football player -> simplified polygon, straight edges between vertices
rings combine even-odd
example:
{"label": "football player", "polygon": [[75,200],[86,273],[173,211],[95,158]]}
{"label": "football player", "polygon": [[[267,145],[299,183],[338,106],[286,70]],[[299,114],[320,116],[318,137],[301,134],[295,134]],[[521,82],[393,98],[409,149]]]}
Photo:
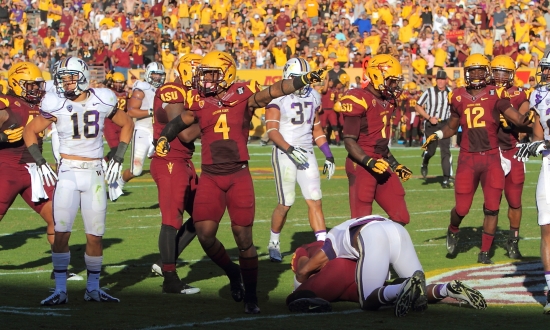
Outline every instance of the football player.
{"label": "football player", "polygon": [[[523,164],[512,159],[518,149],[516,145],[519,141],[519,133],[513,126],[509,125],[506,119],[501,114],[500,119],[501,124],[498,131],[498,141],[502,156],[507,159],[506,164],[510,165],[505,171],[505,179],[504,192],[508,205],[508,216],[510,228],[509,237],[507,241],[507,248],[508,256],[513,259],[521,259],[522,257],[518,247],[520,225],[522,214],[522,194],[525,177],[525,169]],[[506,55],[499,55],[494,58],[491,63],[493,81],[496,86],[506,88],[509,95],[511,104],[522,114],[529,112],[529,102],[527,94],[524,90],[513,85],[516,68],[514,60],[510,57]]]}
{"label": "football player", "polygon": [[[286,220],[289,211],[295,200],[295,187],[297,181],[308,207],[309,221],[317,239],[323,241],[326,235],[326,229],[321,200],[322,196],[318,166],[313,149],[312,142],[313,140],[326,157],[323,172],[330,180],[335,170],[334,159],[319,119],[319,111],[321,107],[321,95],[308,85],[294,93],[277,98],[270,102],[266,107],[266,126],[269,137],[274,143],[272,154],[272,166],[274,170],[278,204],[272,214],[271,221],[271,234],[268,246],[270,259],[274,262],[282,262],[279,237]],[[305,74],[311,70],[309,64],[301,58],[293,58],[286,62],[283,71],[283,79],[288,79]],[[286,153],[289,148],[293,148],[299,158],[295,159],[293,154]]]}
{"label": "football player", "polygon": [[327,75],[326,80],[320,92],[322,99],[321,97],[322,110],[320,116],[321,125],[323,129],[325,134],[330,140],[331,134],[334,133],[336,141],[328,141],[334,143],[340,143],[340,138],[338,134],[337,123],[337,118],[336,114],[334,110],[334,106],[336,99],[336,86],[334,86],[334,81],[330,80]]}
{"label": "football player", "polygon": [[127,103],[127,110],[130,117],[135,119],[135,129],[132,140],[132,147],[130,168],[125,170],[122,175],[122,180],[118,182],[121,187],[133,178],[141,175],[146,157],[150,157],[154,154],[153,137],[153,106],[156,90],[164,84],[166,77],[165,67],[159,62],[153,62],[147,65],[145,72],[145,81],[138,80],[134,83],[130,97]]}
{"label": "football player", "polygon": [[[193,162],[191,160],[195,148],[193,142],[200,134],[199,124],[194,124],[191,128],[180,133],[178,137],[171,145],[172,149],[170,153],[164,157],[154,154],[150,165],[151,174],[158,188],[158,197],[162,221],[159,237],[160,262],[153,264],[152,271],[164,277],[163,282],[163,292],[168,293],[195,294],[201,290],[181,282],[176,271],[176,260],[186,247],[196,236],[193,220],[189,218],[182,226],[184,210],[192,216],[194,197],[198,180]],[[158,139],[161,132],[169,121],[180,115],[183,111],[188,91],[192,89],[193,75],[202,57],[195,54],[190,54],[182,57],[177,67],[179,78],[178,82],[164,84],[156,90],[153,107],[154,111],[153,123],[154,139]]]}
{"label": "football player", "polygon": [[[550,53],[547,53],[540,61],[536,72],[537,86],[531,94],[529,100],[530,104],[530,108],[535,110],[537,114],[533,128],[533,142],[521,144],[514,158],[526,162],[530,156],[537,156],[542,154],[543,159],[536,190],[536,203],[538,214],[538,223],[541,229],[541,245],[540,249],[545,279],[548,288],[550,288],[550,188],[548,180],[550,165],[550,114],[548,111],[548,105],[550,102]],[[542,311],[546,314],[550,314],[550,293],[547,291],[547,301]]]}
{"label": "football player", "polygon": [[489,256],[489,252],[496,232],[501,195],[504,188],[505,180],[503,169],[501,165],[498,136],[500,114],[515,125],[524,126],[532,122],[534,115],[533,111],[524,115],[515,110],[510,101],[509,95],[505,88],[490,85],[492,80],[490,62],[483,54],[472,54],[466,60],[464,66],[465,88],[459,88],[449,93],[449,101],[451,112],[451,116],[444,128],[428,136],[422,148],[426,150],[429,144],[443,138],[448,138],[456,134],[460,125],[463,131],[456,176],[455,197],[456,206],[451,210],[450,223],[447,233],[446,243],[447,251],[451,256],[455,256],[458,252],[459,227],[463,219],[469,212],[475,192],[480,182],[483,190],[484,200],[483,210],[484,217],[481,250],[478,256],[478,263],[489,264],[493,263]]}
{"label": "football player", "polygon": [[412,175],[411,170],[397,162],[388,147],[391,125],[391,116],[401,93],[402,69],[398,60],[390,55],[383,54],[374,56],[363,66],[364,74],[369,80],[367,87],[349,90],[341,99],[342,108],[341,112],[344,117],[344,140],[348,156],[346,160],[346,171],[349,182],[349,194],[351,217],[358,217],[372,214],[372,204],[375,200],[388,214],[392,220],[405,224],[409,223],[410,218],[405,201],[405,192],[400,181],[407,181]]}
{"label": "football player", "polygon": [[[312,83],[320,82],[325,70],[314,71],[291,79],[284,79],[261,91],[257,83],[253,81],[249,83],[236,83],[236,65],[231,55],[225,52],[215,51],[205,55],[197,69],[197,89],[186,100],[186,108],[190,109],[167,124],[157,142],[156,151],[159,156],[166,156],[169,150],[169,143],[182,131],[198,121],[201,129],[202,150],[201,148],[202,174],[197,189],[193,211],[193,218],[198,238],[206,254],[221,268],[225,271],[230,281],[231,292],[235,302],[244,300],[246,313],[256,314],[260,312],[257,302],[256,292],[258,268],[258,257],[252,238],[252,226],[254,218],[255,204],[254,190],[248,164],[249,155],[247,148],[249,125],[254,109],[264,107],[275,98],[292,93]],[[220,221],[227,207],[230,216],[233,234],[239,250],[239,267],[231,261],[223,245],[216,237]],[[288,155],[304,165],[303,154],[291,147],[286,150]]]}
{"label": "football player", "polygon": [[[60,305],[68,302],[67,287],[67,271],[70,261],[69,240],[76,215],[80,207],[84,223],[87,243],[84,257],[88,274],[88,280],[84,297],[85,301],[116,302],[120,300],[105,293],[99,286],[99,280],[103,257],[102,239],[105,229],[106,206],[105,179],[110,184],[116,182],[120,176],[124,154],[130,141],[134,124],[125,112],[116,110],[117,99],[115,93],[106,88],[89,89],[90,73],[85,62],[75,57],[69,57],[61,62],[54,78],[57,93],[47,93],[40,104],[41,115],[35,117],[24,129],[23,137],[29,153],[34,158],[41,180],[48,186],[56,185],[53,197],[53,213],[55,220],[55,236],[52,248],[52,259],[54,268],[56,287],[53,294],[41,301],[41,305]],[[61,159],[58,167],[59,179],[43,157],[38,144],[36,135],[54,122],[56,123],[59,137]],[[119,145],[116,153],[109,162],[107,169],[102,169],[103,149],[103,135],[104,119],[109,116],[116,124],[122,127]]]}
{"label": "football player", "polygon": [[[19,193],[29,206],[43,218],[47,225],[46,231],[48,243],[52,245],[54,241],[54,225],[51,198],[53,194],[54,186],[43,185],[38,176],[35,162],[22,141],[24,126],[36,116],[39,116],[39,103],[44,94],[45,82],[39,67],[26,61],[12,65],[8,73],[8,93],[0,97],[0,163],[3,169],[0,173],[0,217],[0,222]],[[36,136],[38,147],[42,147],[43,132],[39,132]]]}
{"label": "football player", "polygon": [[[361,303],[363,309],[375,310],[396,300],[398,292],[407,285],[407,278],[399,278],[386,285],[384,276],[388,271],[390,262],[400,275],[410,276],[420,267],[417,256],[407,231],[379,216],[369,216],[348,221],[329,232],[330,241],[310,243],[299,247],[293,256],[291,267],[295,274],[303,274],[306,268],[310,270],[301,284],[295,277],[295,290],[287,299],[287,304],[290,310],[296,312],[322,312],[331,310],[330,302],[347,301]],[[443,284],[431,284],[426,287],[426,293],[429,304],[449,297],[465,302],[477,309],[486,309],[486,303],[481,293],[456,280]],[[351,245],[341,230],[347,227],[349,223],[349,232],[353,233]],[[335,252],[349,254],[344,258],[338,258]],[[402,316],[407,310],[400,308],[397,312]],[[312,265],[316,258],[318,265]]]}
{"label": "football player", "polygon": [[420,118],[422,116],[417,115],[415,107],[418,100],[420,96],[418,86],[413,82],[408,83],[408,92],[405,100],[404,101],[404,105],[406,120],[408,146],[418,146],[420,145],[419,141],[420,135],[419,136]]}
{"label": "football player", "polygon": [[[113,91],[117,97],[117,111],[122,111],[126,112],[126,108],[128,96],[128,92],[126,90],[126,80],[123,74],[119,72],[114,72],[110,78],[107,82],[107,87]],[[109,161],[116,152],[117,147],[120,139],[120,133],[121,127],[113,123],[111,119],[108,118],[105,120],[104,135],[110,150],[106,157],[106,161]]]}

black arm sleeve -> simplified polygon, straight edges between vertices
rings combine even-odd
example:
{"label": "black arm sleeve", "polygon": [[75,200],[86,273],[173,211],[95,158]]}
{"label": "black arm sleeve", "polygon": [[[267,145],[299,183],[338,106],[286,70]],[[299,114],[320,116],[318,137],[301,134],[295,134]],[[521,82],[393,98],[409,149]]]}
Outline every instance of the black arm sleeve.
{"label": "black arm sleeve", "polygon": [[27,148],[29,152],[34,159],[38,167],[46,163],[46,161],[41,152],[40,149],[36,143],[35,143],[28,147]]}
{"label": "black arm sleeve", "polygon": [[399,163],[391,153],[390,153],[387,159],[389,164],[392,169],[392,170],[396,171],[395,170],[399,164]]}
{"label": "black arm sleeve", "polygon": [[187,125],[182,119],[181,115],[179,115],[169,122],[161,132],[161,136],[164,136],[169,142],[175,139],[179,133],[189,127],[191,125]]}
{"label": "black arm sleeve", "polygon": [[265,89],[255,93],[252,97],[253,102],[248,105],[254,108],[262,108],[269,104],[272,100],[282,96],[291,94],[307,85],[307,79],[303,76],[297,76],[291,79],[284,79],[279,81]]}

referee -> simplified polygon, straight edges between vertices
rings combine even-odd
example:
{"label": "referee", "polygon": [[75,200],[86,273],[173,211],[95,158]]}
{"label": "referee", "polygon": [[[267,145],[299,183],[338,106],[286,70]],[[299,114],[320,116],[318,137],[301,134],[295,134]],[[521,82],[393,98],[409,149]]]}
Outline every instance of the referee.
{"label": "referee", "polygon": [[[450,106],[448,100],[448,95],[451,90],[447,86],[447,75],[445,71],[441,70],[436,73],[436,86],[428,88],[421,96],[415,107],[417,113],[426,119],[424,129],[424,133],[426,137],[443,128],[450,116]],[[439,146],[441,154],[441,163],[444,179],[442,183],[442,188],[450,188],[454,186],[454,180],[452,177],[452,156],[450,150],[450,138],[438,140],[438,143],[431,143],[426,151],[422,154],[423,160],[421,168],[421,173],[424,179],[428,176],[428,166],[430,158],[434,156],[437,146]]]}

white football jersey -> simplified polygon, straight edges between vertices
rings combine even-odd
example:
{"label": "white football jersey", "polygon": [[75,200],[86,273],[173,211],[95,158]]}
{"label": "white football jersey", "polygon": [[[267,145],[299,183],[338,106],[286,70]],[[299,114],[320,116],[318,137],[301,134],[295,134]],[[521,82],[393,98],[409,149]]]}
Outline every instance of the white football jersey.
{"label": "white football jersey", "polygon": [[299,146],[309,150],[313,149],[313,140],[312,131],[316,112],[320,109],[321,103],[321,97],[317,91],[312,90],[307,96],[302,97],[292,94],[274,99],[266,108],[272,107],[279,109],[280,113],[279,131],[287,143],[293,146]]}
{"label": "white football jersey", "polygon": [[[150,111],[153,107],[154,99],[157,88],[146,82],[138,80],[133,84],[132,90],[139,89],[143,91],[145,95],[144,99],[142,101],[141,110]],[[148,117],[143,118],[135,120],[135,128],[143,128],[148,129],[152,131],[152,118]]]}
{"label": "white football jersey", "polygon": [[363,217],[352,219],[344,222],[330,230],[327,234],[326,240],[330,240],[334,254],[336,258],[345,258],[355,260],[359,259],[359,253],[352,245],[350,235],[350,228],[362,225],[367,225],[376,221],[392,221],[379,215],[371,215]]}
{"label": "white football jersey", "polygon": [[54,83],[54,80],[48,80],[46,81],[45,82],[45,92],[48,93],[55,93],[57,92],[56,87]]}
{"label": "white football jersey", "polygon": [[538,114],[540,118],[540,122],[543,128],[544,132],[544,140],[550,140],[550,129],[549,125],[550,115],[550,87],[542,86],[536,89],[531,93],[530,98],[530,107],[535,109]]}
{"label": "white football jersey", "polygon": [[56,93],[46,93],[40,105],[40,111],[45,118],[57,117],[56,126],[60,142],[59,151],[61,154],[65,154],[97,159],[103,158],[103,138],[104,120],[112,114],[116,110],[117,98],[114,92],[106,88],[95,88],[89,90],[90,95],[86,101],[80,102],[74,102],[68,99],[61,97]]}

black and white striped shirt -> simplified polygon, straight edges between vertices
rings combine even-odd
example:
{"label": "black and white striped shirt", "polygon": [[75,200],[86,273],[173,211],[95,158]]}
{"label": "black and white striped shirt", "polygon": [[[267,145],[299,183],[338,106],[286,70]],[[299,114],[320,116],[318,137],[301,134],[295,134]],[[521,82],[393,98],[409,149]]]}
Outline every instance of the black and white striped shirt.
{"label": "black and white striped shirt", "polygon": [[429,88],[422,94],[417,103],[419,106],[423,106],[425,111],[429,116],[437,118],[441,120],[447,120],[450,116],[450,105],[448,99],[448,95],[451,90],[447,87],[443,90],[439,90],[437,86]]}

